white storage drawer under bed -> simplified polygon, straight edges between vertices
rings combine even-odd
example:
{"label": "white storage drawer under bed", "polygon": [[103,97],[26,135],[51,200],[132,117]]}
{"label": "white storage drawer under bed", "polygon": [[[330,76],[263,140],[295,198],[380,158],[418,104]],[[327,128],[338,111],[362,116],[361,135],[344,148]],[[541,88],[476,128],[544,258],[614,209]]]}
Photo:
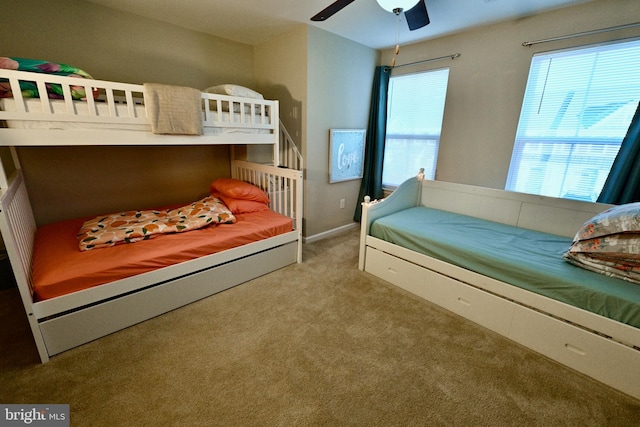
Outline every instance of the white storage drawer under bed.
{"label": "white storage drawer under bed", "polygon": [[499,298],[475,288],[461,283],[451,278],[368,246],[365,270],[370,273],[444,308],[496,332],[504,335],[508,334],[514,311],[517,305],[504,299]]}
{"label": "white storage drawer under bed", "polygon": [[[41,323],[42,333],[49,355],[54,355],[94,339],[96,330],[103,336],[117,331],[222,291],[275,270],[296,262],[297,252],[297,242],[292,242],[281,246],[182,277],[120,298],[109,300],[86,309],[82,309]],[[113,316],[115,311],[119,316]]]}
{"label": "white storage drawer under bed", "polygon": [[521,305],[505,299],[403,259],[368,246],[365,267],[366,271],[424,299],[502,335],[522,345],[615,388],[633,396],[640,396],[640,369],[636,369],[640,360],[640,351],[636,350]]}
{"label": "white storage drawer under bed", "polygon": [[513,320],[508,338],[552,359],[633,396],[640,396],[640,351],[631,348],[562,321],[522,306],[518,306]]}

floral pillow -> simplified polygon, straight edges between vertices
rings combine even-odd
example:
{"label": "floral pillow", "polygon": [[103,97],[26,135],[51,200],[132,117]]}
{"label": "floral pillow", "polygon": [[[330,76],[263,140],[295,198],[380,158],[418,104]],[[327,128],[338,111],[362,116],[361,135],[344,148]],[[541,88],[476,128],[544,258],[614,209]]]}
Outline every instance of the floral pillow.
{"label": "floral pillow", "polygon": [[574,237],[574,241],[589,239],[619,233],[640,233],[640,202],[636,202],[613,207],[601,213],[596,215],[584,224]]}
{"label": "floral pillow", "polygon": [[629,260],[636,260],[640,261],[640,234],[632,233],[617,233],[615,234],[578,241],[574,242],[569,250],[570,253],[581,253],[590,254],[594,258],[623,258]]}
{"label": "floral pillow", "polygon": [[611,208],[595,216],[585,223],[576,234],[568,251],[563,255],[564,259],[575,265],[607,275],[635,282],[640,281],[640,203],[630,203]]}

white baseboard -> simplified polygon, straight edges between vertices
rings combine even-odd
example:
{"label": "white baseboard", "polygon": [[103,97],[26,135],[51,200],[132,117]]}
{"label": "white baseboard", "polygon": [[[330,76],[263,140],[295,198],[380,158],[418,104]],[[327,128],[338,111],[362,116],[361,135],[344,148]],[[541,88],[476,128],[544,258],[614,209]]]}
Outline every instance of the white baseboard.
{"label": "white baseboard", "polygon": [[356,222],[352,222],[354,223],[349,224],[339,227],[320,233],[311,236],[303,237],[303,243],[310,243],[333,236],[340,233],[356,228],[360,228],[360,223]]}

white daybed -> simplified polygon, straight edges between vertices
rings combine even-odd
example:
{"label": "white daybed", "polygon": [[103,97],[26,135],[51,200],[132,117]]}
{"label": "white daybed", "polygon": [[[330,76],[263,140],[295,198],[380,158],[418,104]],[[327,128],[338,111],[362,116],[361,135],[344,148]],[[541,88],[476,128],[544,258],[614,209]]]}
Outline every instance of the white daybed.
{"label": "white daybed", "polygon": [[[426,255],[424,250],[407,248],[410,244],[399,243],[400,239],[388,238],[375,231],[393,216],[422,211],[422,206],[444,212],[443,217],[459,214],[470,217],[518,227],[518,232],[532,230],[557,236],[570,242],[583,223],[611,206],[602,204],[559,199],[422,179],[420,175],[403,183],[388,198],[378,201],[364,200],[362,214],[359,268],[492,330],[523,345],[634,397],[640,397],[640,329],[625,322],[610,318],[476,272],[440,258],[439,254]],[[578,268],[560,260],[569,268],[616,282],[635,295],[636,324],[640,285],[608,277]],[[454,239],[453,248],[463,239],[473,240],[475,229],[467,228],[462,239]],[[438,225],[418,227],[428,235],[428,229],[443,229]],[[461,222],[453,228],[466,228],[466,222]],[[410,227],[409,240],[417,233]],[[372,237],[372,225],[376,234],[384,238]],[[479,254],[485,250],[480,243]],[[553,279],[545,281],[555,284]]]}
{"label": "white daybed", "polygon": [[[202,93],[202,115],[204,134],[200,136],[161,135],[151,133],[145,111],[143,86],[129,84],[0,69],[0,79],[9,79],[15,95],[15,99],[3,99],[0,106],[0,145],[10,147],[17,171],[8,178],[0,161],[0,228],[41,360],[45,362],[53,355],[148,319],[285,266],[302,260],[302,171],[283,167],[280,162],[278,101],[243,98],[206,93]],[[34,298],[32,267],[36,226],[16,149],[24,146],[102,145],[168,145],[220,144],[265,144],[273,146],[273,166],[232,159],[231,178],[251,183],[263,190],[270,199],[270,210],[290,219],[292,230],[264,239],[83,290],[40,301]],[[18,86],[21,79],[35,82],[44,94],[48,83],[61,84],[66,99],[52,100],[46,97],[23,100]],[[69,87],[83,85],[87,93],[100,92],[100,99],[72,100]]]}

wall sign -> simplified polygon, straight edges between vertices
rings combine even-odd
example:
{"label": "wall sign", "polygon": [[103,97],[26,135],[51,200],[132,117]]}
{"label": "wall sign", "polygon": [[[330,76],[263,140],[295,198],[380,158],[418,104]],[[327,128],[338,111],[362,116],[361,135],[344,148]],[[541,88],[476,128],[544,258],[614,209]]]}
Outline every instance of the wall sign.
{"label": "wall sign", "polygon": [[359,179],[363,177],[365,137],[365,129],[330,129],[330,158],[329,163],[330,183]]}

